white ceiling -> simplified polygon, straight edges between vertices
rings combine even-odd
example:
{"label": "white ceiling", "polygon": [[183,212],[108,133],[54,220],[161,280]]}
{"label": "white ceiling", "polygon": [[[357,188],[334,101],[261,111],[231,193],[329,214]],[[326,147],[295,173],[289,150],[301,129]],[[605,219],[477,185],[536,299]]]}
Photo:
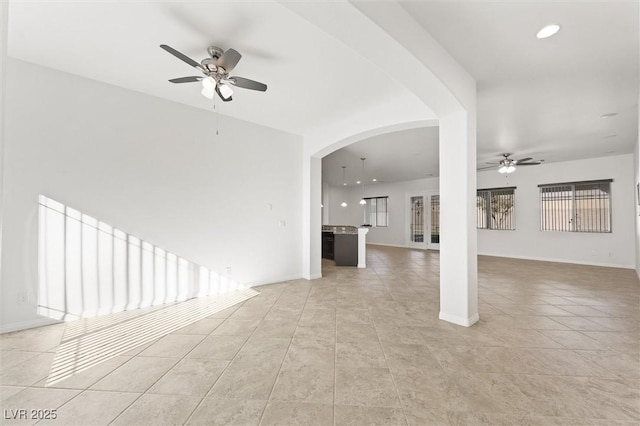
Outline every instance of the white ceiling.
{"label": "white ceiling", "polygon": [[375,66],[342,43],[314,26],[278,2],[270,1],[212,1],[152,2],[52,1],[11,0],[9,15],[9,56],[188,105],[213,111],[213,102],[200,95],[200,83],[173,84],[166,81],[171,78],[199,74],[196,70],[159,48],[159,44],[166,44],[199,62],[207,56],[206,48],[212,44],[225,49],[232,47],[244,56],[231,74],[261,81],[269,86],[265,93],[236,88],[233,101],[218,106],[220,113],[296,134],[305,134],[377,105],[387,105],[390,114],[413,116],[420,119],[433,117],[433,113],[414,95],[389,76],[387,72]]}
{"label": "white ceiling", "polygon": [[[538,2],[468,0],[464,1],[414,1],[401,3],[419,24],[442,44],[477,80],[478,100],[478,167],[483,167],[486,162],[495,162],[501,152],[514,153],[514,158],[532,157],[550,162],[632,153],[638,130],[639,22],[638,2],[604,1]],[[386,141],[387,153],[395,157],[384,169],[389,181],[406,180],[407,164],[414,164],[413,152],[420,139],[407,142],[407,134],[389,134],[376,140],[376,153],[380,154]],[[550,39],[538,40],[535,36],[538,30],[549,23],[561,24],[561,31]],[[332,155],[330,165],[349,161],[353,155],[350,147]],[[437,157],[437,144],[430,143],[430,157]],[[336,177],[330,168],[332,184],[341,184],[341,175]],[[617,116],[605,120],[599,116],[615,111]],[[426,169],[414,173],[414,179],[424,177]],[[367,156],[367,148],[358,153]],[[372,174],[381,174],[376,170],[371,167]],[[404,152],[404,158],[398,158],[399,152]]]}
{"label": "white ceiling", "polygon": [[[339,186],[347,183],[350,187],[356,185],[356,181],[361,180],[363,175],[361,158],[365,156],[365,184],[373,184],[372,179],[376,178],[378,182],[386,182],[401,181],[438,176],[439,172],[438,147],[438,127],[428,127],[395,132],[392,137],[388,135],[380,135],[354,143],[340,150],[333,152],[322,159],[323,180],[334,186]],[[346,182],[343,182],[342,171],[342,166],[346,166]]]}
{"label": "white ceiling", "polygon": [[[393,70],[377,67],[343,43],[310,23],[284,5],[274,1],[127,2],[11,0],[9,15],[9,56],[210,111],[212,102],[199,95],[199,84],[172,85],[167,79],[195,74],[193,69],[157,47],[164,42],[198,61],[206,56],[206,47],[214,44],[226,49],[232,46],[244,56],[232,74],[265,82],[270,86],[266,93],[236,89],[233,102],[219,105],[223,114],[297,134],[322,133],[322,128],[372,110],[414,121],[433,118],[433,112],[393,77]],[[433,36],[478,80],[478,167],[505,152],[513,152],[516,158],[529,156],[551,162],[633,152],[637,131],[639,24],[638,1],[497,1],[470,0],[464,1],[409,1],[400,3],[418,23]],[[381,136],[334,153],[324,162],[332,166],[323,174],[341,182],[341,168],[335,176],[335,165],[358,163],[360,155],[368,158],[367,170],[388,182],[437,175],[437,136],[431,128]],[[556,37],[537,41],[535,33],[547,23],[558,23],[563,27]],[[600,114],[618,112],[614,118],[600,119]]]}

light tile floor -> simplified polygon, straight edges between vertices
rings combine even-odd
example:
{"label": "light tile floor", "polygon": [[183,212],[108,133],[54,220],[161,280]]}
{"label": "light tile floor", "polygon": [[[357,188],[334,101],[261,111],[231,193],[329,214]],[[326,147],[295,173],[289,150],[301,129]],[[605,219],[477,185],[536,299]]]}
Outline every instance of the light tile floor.
{"label": "light tile floor", "polygon": [[[634,271],[628,270],[484,257],[479,258],[480,322],[468,329],[439,321],[438,252],[368,246],[368,269],[338,268],[324,260],[322,280],[301,280],[259,287],[260,295],[47,388],[43,387],[56,348],[64,332],[64,324],[1,335],[1,405],[3,409],[57,409],[57,419],[40,422],[82,425],[193,424],[426,425],[501,424],[554,425],[636,425],[640,423],[640,285]],[[36,422],[3,420],[3,424]]]}

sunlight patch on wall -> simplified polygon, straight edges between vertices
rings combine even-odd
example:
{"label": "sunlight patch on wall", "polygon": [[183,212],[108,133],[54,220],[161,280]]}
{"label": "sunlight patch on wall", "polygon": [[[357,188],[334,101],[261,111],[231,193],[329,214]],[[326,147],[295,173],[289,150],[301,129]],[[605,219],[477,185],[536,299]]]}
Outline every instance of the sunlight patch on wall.
{"label": "sunlight patch on wall", "polygon": [[39,267],[38,314],[60,320],[71,320],[161,305],[186,300],[193,297],[226,293],[242,288],[229,278],[198,265],[42,195],[39,198]]}

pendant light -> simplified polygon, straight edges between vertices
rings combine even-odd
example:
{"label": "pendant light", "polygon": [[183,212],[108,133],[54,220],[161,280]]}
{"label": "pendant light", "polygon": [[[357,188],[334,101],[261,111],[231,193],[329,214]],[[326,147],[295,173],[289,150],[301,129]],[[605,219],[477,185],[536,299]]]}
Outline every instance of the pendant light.
{"label": "pendant light", "polygon": [[362,184],[362,197],[359,203],[361,205],[366,205],[367,203],[364,197],[365,191],[365,183],[364,185],[365,179],[365,162],[366,158],[365,157],[361,157],[362,165],[362,176],[361,180]]}
{"label": "pendant light", "polygon": [[[342,167],[343,171],[343,186],[347,186],[346,179],[346,166],[343,165]],[[341,203],[341,207],[347,207],[347,205],[346,201],[344,201]]]}

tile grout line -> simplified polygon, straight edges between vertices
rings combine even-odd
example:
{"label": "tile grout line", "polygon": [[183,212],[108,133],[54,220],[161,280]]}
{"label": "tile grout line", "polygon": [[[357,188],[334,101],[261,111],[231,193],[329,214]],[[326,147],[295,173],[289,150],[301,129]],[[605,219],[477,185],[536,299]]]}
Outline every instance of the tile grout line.
{"label": "tile grout line", "polygon": [[275,379],[268,397],[266,401],[265,407],[262,413],[258,422],[258,425],[261,425],[264,417],[264,414],[273,394],[273,392],[278,382],[279,376],[283,365],[289,352],[296,332],[299,326],[299,322],[308,301],[311,292],[312,284],[309,285],[309,290],[305,299],[305,302],[299,316],[293,333],[290,339],[289,344],[283,358],[277,373]]}
{"label": "tile grout line", "polygon": [[335,340],[334,345],[334,361],[333,402],[333,426],[336,426],[336,404],[337,382],[337,373],[338,339],[338,299],[338,292],[339,280],[336,273],[335,282],[335,294],[334,319],[335,323],[334,330],[334,336]]}
{"label": "tile grout line", "polygon": [[[177,361],[164,373],[152,384],[139,394],[140,395],[136,398],[128,405],[119,412],[107,425],[112,425],[120,416],[136,402],[145,395],[146,395],[148,390],[152,387],[163,377],[180,362],[181,359],[177,359]],[[134,358],[136,357],[132,357],[132,359]]]}
{"label": "tile grout line", "polygon": [[[243,348],[254,334],[264,320],[264,319],[271,311],[284,292],[284,289],[276,300],[261,319],[254,329],[247,337],[242,345],[238,349],[231,360],[230,359],[227,365],[212,384],[209,389],[204,395],[199,402],[194,408],[185,421],[184,424],[188,424],[201,406],[204,401],[210,394],[212,390],[218,382],[224,375],[229,367]],[[225,321],[217,326],[216,329],[229,319],[238,309],[244,305],[246,301],[242,305],[238,307],[235,311],[226,318]],[[255,297],[260,297],[261,293]],[[211,335],[215,330],[214,330],[208,335]],[[265,403],[265,407],[263,410],[267,408]],[[191,350],[195,349],[195,347]]]}
{"label": "tile grout line", "polygon": [[[139,396],[135,399],[115,416],[112,421],[107,424],[112,425],[120,416],[134,404],[143,396],[148,394],[147,392],[173,369],[181,361],[196,347],[200,343],[221,325],[223,323],[220,323],[207,335],[197,344],[192,349],[187,352],[180,358],[178,358],[176,362],[168,369],[164,373],[158,377],[158,379],[154,382],[142,392],[141,392]],[[138,357],[142,353],[147,349],[145,348],[140,352],[132,357],[131,359]],[[246,302],[246,300],[243,300],[236,309],[236,310]],[[154,344],[159,341],[162,337],[161,338],[151,344]],[[162,336],[165,337],[172,333]],[[227,317],[223,322],[229,318]],[[206,317],[202,319],[209,318]],[[183,394],[179,396],[184,396]],[[148,347],[152,345],[146,346]],[[231,305],[234,306],[236,305]],[[172,395],[175,396],[177,395]]]}
{"label": "tile grout line", "polygon": [[[231,364],[233,360],[255,331],[255,330],[247,336],[242,345],[238,349],[231,360],[228,360],[227,364],[209,388],[204,394],[184,422],[184,424],[188,424],[197,410],[198,410],[211,391],[211,390],[223,375]],[[245,300],[240,306],[219,324],[201,341],[203,341],[214,333],[216,329],[220,327],[224,323],[239,309],[247,302]],[[200,345],[195,345],[186,355],[185,353],[185,359],[195,348]],[[221,361],[227,361],[226,359]],[[256,296],[257,298],[260,294]],[[256,328],[259,326],[260,322]]]}
{"label": "tile grout line", "polygon": [[409,424],[407,415],[402,401],[396,381],[389,364],[388,359],[385,348],[381,341],[379,331],[378,333],[378,328],[375,321],[372,316],[372,321],[380,347],[382,350],[383,355],[385,359],[385,363],[393,384],[396,395],[398,399],[399,407],[403,414],[403,417],[407,425]]}

